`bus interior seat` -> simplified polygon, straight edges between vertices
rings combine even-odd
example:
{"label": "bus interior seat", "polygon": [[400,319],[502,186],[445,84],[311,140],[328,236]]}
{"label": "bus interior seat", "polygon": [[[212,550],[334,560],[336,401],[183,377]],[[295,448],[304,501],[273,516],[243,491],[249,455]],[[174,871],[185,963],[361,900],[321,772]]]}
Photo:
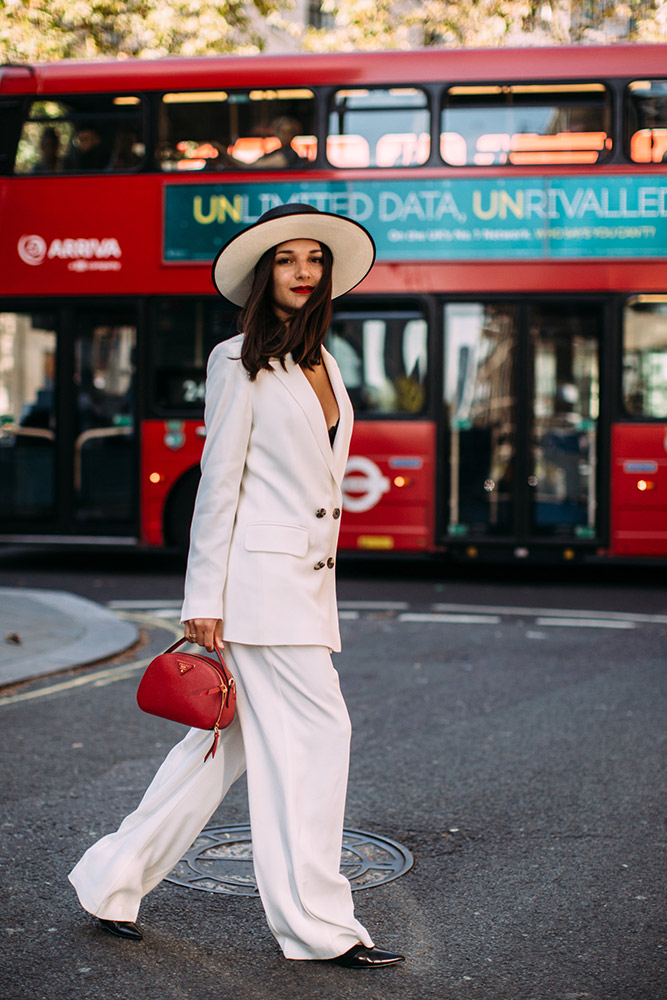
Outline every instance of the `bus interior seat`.
{"label": "bus interior seat", "polygon": [[317,154],[317,140],[315,135],[298,135],[291,142],[292,147],[301,158],[306,159],[311,162],[315,161]]}
{"label": "bus interior seat", "polygon": [[443,132],[440,136],[440,152],[443,159],[447,164],[459,166],[464,166],[467,162],[467,145],[463,136],[455,132]]}
{"label": "bus interior seat", "polygon": [[632,136],[630,145],[632,162],[651,163],[658,163],[667,162],[667,128],[657,128],[651,129],[647,128],[636,131]]}
{"label": "bus interior seat", "polygon": [[596,163],[602,151],[606,148],[607,134],[601,131],[595,132],[562,132],[551,135],[524,133],[513,134],[510,138],[510,147],[509,162],[516,165],[532,164],[581,163]]}
{"label": "bus interior seat", "polygon": [[421,165],[428,160],[430,149],[430,138],[428,133],[389,133],[380,137],[376,146],[376,166],[383,167]]}
{"label": "bus interior seat", "polygon": [[330,135],[327,139],[327,158],[332,165],[338,167],[368,167],[370,163],[370,149],[367,141],[362,135],[347,134],[349,135]]}
{"label": "bus interior seat", "polygon": [[507,161],[508,155],[510,148],[510,138],[509,134],[503,133],[489,133],[478,136],[476,147],[477,151],[474,155],[473,161],[475,165],[487,166],[490,165],[504,165]]}
{"label": "bus interior seat", "polygon": [[240,137],[231,145],[227,146],[227,152],[235,159],[248,164],[252,164],[262,156],[274,151],[280,148],[280,142],[276,136],[265,137],[257,136],[248,136],[246,137]]}

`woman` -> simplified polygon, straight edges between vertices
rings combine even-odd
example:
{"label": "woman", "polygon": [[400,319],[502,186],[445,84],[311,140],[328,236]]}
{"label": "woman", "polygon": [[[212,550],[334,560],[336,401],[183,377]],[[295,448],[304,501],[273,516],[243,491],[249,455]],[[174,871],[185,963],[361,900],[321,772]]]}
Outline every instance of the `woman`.
{"label": "woman", "polygon": [[341,487],[352,429],[353,412],[335,361],[321,345],[330,321],[331,299],[357,285],[371,268],[376,250],[370,235],[355,222],[294,203],[273,209],[225,245],[214,263],[213,280],[218,291],[243,309],[239,321],[240,335],[215,347],[208,362],[206,393],[206,441],[192,527],[182,615],[186,639],[212,650],[225,642],[226,658],[237,682],[237,712],[233,724],[223,732],[216,758],[203,762],[211,733],[193,730],[168,755],[136,811],[85,854],[70,876],[84,908],[99,917],[105,930],[124,938],[141,939],[135,920],[142,897],[165,877],[199,834],[233,782],[247,770],[255,874],[269,925],[287,959],[325,959],[350,968],[382,967],[401,961],[403,956],[378,949],[354,915],[350,886],[339,870],[351,727],[329,652],[340,649],[333,567],[342,505]]}

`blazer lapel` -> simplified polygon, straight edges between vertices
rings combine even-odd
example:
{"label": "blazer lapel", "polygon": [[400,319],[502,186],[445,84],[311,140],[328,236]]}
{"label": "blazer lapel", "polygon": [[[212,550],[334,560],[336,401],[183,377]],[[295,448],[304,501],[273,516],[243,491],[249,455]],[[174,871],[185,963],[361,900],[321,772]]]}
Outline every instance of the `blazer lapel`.
{"label": "blazer lapel", "polygon": [[[302,371],[293,361],[290,354],[285,359],[286,371],[282,368],[280,361],[271,359],[271,365],[274,373],[289,392],[302,409],[310,427],[316,439],[327,465],[335,479],[339,482],[333,453],[323,412],[316,394]],[[339,403],[342,417],[342,410]]]}
{"label": "blazer lapel", "polygon": [[345,470],[353,426],[354,412],[340,370],[333,356],[323,347],[322,356],[337,401],[340,416],[339,423],[334,442],[333,449],[334,474],[336,481],[341,484]]}

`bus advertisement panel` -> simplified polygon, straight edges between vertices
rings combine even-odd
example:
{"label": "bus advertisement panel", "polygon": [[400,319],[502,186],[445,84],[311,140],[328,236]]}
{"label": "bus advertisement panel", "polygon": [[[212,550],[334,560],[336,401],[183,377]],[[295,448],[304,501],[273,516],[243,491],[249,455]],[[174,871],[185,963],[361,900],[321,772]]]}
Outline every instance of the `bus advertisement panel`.
{"label": "bus advertisement panel", "polygon": [[596,178],[582,176],[461,180],[425,179],[416,186],[414,180],[334,182],[255,184],[165,184],[164,195],[163,259],[167,262],[210,261],[221,245],[269,209],[289,202],[305,202],[321,210],[348,216],[368,227],[374,236],[379,260],[429,261],[434,260],[522,260],[627,257],[664,257],[667,244],[667,178],[644,178],[630,175]]}

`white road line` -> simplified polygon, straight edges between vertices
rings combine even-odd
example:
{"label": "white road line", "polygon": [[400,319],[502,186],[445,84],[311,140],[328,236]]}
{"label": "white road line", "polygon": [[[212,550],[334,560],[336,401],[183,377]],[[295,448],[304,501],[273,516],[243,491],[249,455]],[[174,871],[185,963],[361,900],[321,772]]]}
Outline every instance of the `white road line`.
{"label": "white road line", "polygon": [[344,611],[339,611],[338,616],[340,620],[357,620],[361,617],[358,611],[346,610],[342,610]]}
{"label": "white road line", "polygon": [[[155,617],[170,617],[173,613],[178,615],[183,601],[136,599],[138,600],[115,600],[107,602],[106,606],[112,610],[140,610],[151,611]],[[338,605],[339,611],[381,611],[386,610],[403,611],[409,608],[409,603],[404,601],[339,601]]]}
{"label": "white road line", "polygon": [[179,620],[180,605],[178,607],[168,608],[160,608],[156,607],[149,610],[152,618],[169,619],[177,621]]}
{"label": "white road line", "polygon": [[[149,657],[122,665],[95,670],[45,687],[4,697],[0,693],[0,707],[4,706],[37,699],[87,685],[104,686],[130,677],[146,667],[153,657]],[[135,614],[127,613],[122,616],[143,624],[155,624],[150,617],[142,614]],[[178,636],[182,635],[182,628],[160,621],[159,628],[169,631]]]}
{"label": "white road line", "polygon": [[537,618],[535,625],[540,626],[578,627],[595,628],[618,629],[636,629],[636,623],[629,621],[616,621],[604,619],[558,618],[554,617],[552,618]]}
{"label": "white road line", "polygon": [[0,707],[25,701],[33,700],[53,694],[91,684],[101,686],[126,678],[146,667],[152,658],[146,659],[125,665],[121,667],[109,668],[73,678],[50,686],[6,697],[0,696]]}
{"label": "white road line", "polygon": [[490,606],[444,603],[437,602],[430,606],[433,612],[469,612],[490,613],[525,617],[530,616],[579,618],[638,622],[644,623],[667,624],[667,615],[663,615],[620,612],[609,612],[593,610],[582,610],[530,607]]}
{"label": "white road line", "polygon": [[500,616],[484,615],[476,615],[432,613],[402,613],[397,619],[401,622],[428,622],[474,624],[499,624],[501,620]]}
{"label": "white road line", "polygon": [[[494,606],[437,602],[431,605],[431,614],[474,615],[473,622],[478,621],[481,616],[491,616],[495,620],[499,616],[581,619],[601,621],[667,624],[667,615],[556,608],[509,606]],[[181,600],[160,600],[139,599],[109,601],[106,606],[111,609],[121,611],[143,610],[152,612],[152,617],[163,619],[177,617],[181,607]],[[338,606],[341,618],[352,620],[349,613],[365,611],[395,611],[409,613],[410,603],[405,601],[339,601]],[[398,620],[404,620],[402,615]]]}
{"label": "white road line", "polygon": [[138,599],[136,600],[114,600],[107,602],[107,607],[111,609],[125,609],[129,610],[136,609],[176,608],[180,609],[183,602],[179,600],[172,599],[168,600],[151,599]]}
{"label": "white road line", "polygon": [[395,610],[400,611],[407,610],[410,606],[409,602],[401,601],[366,601],[361,600],[357,601],[338,601],[338,609],[355,610]]}

